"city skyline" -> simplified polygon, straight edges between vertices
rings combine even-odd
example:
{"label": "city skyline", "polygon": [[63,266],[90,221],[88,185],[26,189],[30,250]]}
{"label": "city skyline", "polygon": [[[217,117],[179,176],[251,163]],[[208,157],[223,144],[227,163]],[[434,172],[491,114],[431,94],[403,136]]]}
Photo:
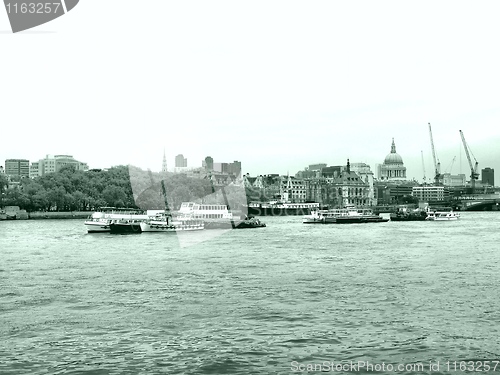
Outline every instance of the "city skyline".
{"label": "city skyline", "polygon": [[[373,172],[390,151],[392,137],[407,169],[407,179],[423,179],[422,155],[423,151],[427,179],[432,176],[433,166],[427,123],[431,122],[436,150],[443,171],[455,160],[452,173],[471,175],[458,131],[462,130],[481,168],[500,169],[500,112],[497,89],[500,83],[500,59],[494,47],[500,27],[495,18],[500,5],[489,1],[473,6],[460,2],[420,2],[416,5],[392,1],[374,4],[316,2],[312,4],[290,1],[240,3],[216,1],[208,3],[197,2],[195,7],[180,3],[151,2],[155,14],[123,2],[112,0],[101,5],[99,15],[82,4],[79,11],[15,37],[0,32],[5,55],[17,58],[2,60],[1,67],[10,74],[4,78],[0,93],[2,108],[2,160],[20,158],[38,160],[48,152],[73,155],[95,169],[130,164],[146,169],[161,170],[164,147],[168,166],[175,166],[174,155],[185,154],[191,166],[198,165],[208,154],[218,161],[241,160],[244,174],[294,173],[311,164],[343,165],[348,160],[369,164]],[[118,7],[134,26],[122,25],[118,39],[115,24],[109,25],[105,17]],[[34,53],[44,55],[39,67],[45,74],[31,68]],[[0,14],[0,29],[8,30],[8,18]],[[95,27],[87,27],[90,16]],[[500,185],[499,174],[494,184]]]}

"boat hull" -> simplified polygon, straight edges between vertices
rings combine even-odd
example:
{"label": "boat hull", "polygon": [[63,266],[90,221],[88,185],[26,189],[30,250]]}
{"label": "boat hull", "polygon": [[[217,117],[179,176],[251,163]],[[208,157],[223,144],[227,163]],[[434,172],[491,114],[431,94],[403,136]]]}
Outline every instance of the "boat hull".
{"label": "boat hull", "polygon": [[430,221],[454,221],[458,220],[458,217],[445,217],[443,218],[428,218],[425,220]]}
{"label": "boat hull", "polygon": [[158,232],[167,233],[171,232],[172,233],[190,231],[204,230],[204,226],[203,223],[189,224],[182,224],[159,222],[152,221],[148,223],[146,222],[140,223],[140,227],[142,232]]}
{"label": "boat hull", "polygon": [[459,214],[452,211],[448,212],[429,212],[428,215],[425,220],[430,221],[454,221],[458,220],[460,216]]}
{"label": "boat hull", "polygon": [[88,221],[83,223],[87,229],[87,233],[101,233],[110,232],[110,227],[109,223],[101,222]]}
{"label": "boat hull", "polygon": [[110,229],[110,233],[115,234],[138,234],[142,232],[140,225],[140,223],[113,223],[109,225]]}
{"label": "boat hull", "polygon": [[362,223],[378,223],[387,222],[390,220],[382,217],[338,217],[340,218],[336,218],[336,224],[343,224]]}
{"label": "boat hull", "polygon": [[426,218],[426,216],[417,215],[407,216],[403,216],[391,215],[390,218],[391,221],[424,221]]}

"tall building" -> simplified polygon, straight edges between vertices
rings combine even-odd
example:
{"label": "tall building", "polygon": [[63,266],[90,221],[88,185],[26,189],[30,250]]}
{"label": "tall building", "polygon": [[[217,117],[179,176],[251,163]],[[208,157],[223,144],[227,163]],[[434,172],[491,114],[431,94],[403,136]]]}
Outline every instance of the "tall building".
{"label": "tall building", "polygon": [[237,179],[241,178],[241,162],[239,161],[233,161],[233,163],[229,163],[229,173],[234,175]]}
{"label": "tall building", "polygon": [[223,174],[229,174],[234,176],[238,180],[242,178],[241,173],[241,161],[235,161],[231,163],[214,163],[213,158],[208,155],[203,162],[202,160],[202,166],[207,172],[212,171],[217,172]]}
{"label": "tall building", "polygon": [[187,158],[184,158],[183,154],[180,154],[175,157],[175,167],[178,168],[186,168],[187,166]]}
{"label": "tall building", "polygon": [[29,177],[29,160],[25,159],[9,159],[5,160],[5,174],[9,176],[28,177]]}
{"label": "tall building", "polygon": [[211,156],[207,156],[203,162],[202,164],[206,171],[212,171],[214,168],[214,162],[212,157]]}
{"label": "tall building", "polygon": [[391,151],[386,157],[383,164],[379,166],[378,171],[379,179],[384,181],[391,180],[406,180],[406,167],[405,167],[401,156],[396,152],[396,148],[394,138],[392,140]]}
{"label": "tall building", "polygon": [[487,185],[494,186],[494,169],[487,167],[483,169],[482,169],[481,173],[482,177],[482,184]]}

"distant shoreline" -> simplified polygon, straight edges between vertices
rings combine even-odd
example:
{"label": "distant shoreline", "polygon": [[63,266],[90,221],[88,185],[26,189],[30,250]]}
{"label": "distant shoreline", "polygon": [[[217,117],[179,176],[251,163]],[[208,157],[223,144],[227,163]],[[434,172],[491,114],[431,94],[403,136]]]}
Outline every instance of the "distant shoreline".
{"label": "distant shoreline", "polygon": [[4,217],[0,216],[0,221],[7,220],[33,220],[56,219],[86,219],[93,213],[89,211],[74,211],[72,212],[42,212],[22,213],[14,218]]}

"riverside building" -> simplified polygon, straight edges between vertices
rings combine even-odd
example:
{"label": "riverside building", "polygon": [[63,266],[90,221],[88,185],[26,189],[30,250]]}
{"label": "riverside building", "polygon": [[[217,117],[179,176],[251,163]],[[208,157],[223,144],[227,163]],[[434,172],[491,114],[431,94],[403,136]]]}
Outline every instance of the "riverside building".
{"label": "riverside building", "polygon": [[412,195],[417,198],[421,202],[440,201],[444,201],[445,195],[444,186],[435,186],[429,185],[431,186],[414,186],[412,189]]}

